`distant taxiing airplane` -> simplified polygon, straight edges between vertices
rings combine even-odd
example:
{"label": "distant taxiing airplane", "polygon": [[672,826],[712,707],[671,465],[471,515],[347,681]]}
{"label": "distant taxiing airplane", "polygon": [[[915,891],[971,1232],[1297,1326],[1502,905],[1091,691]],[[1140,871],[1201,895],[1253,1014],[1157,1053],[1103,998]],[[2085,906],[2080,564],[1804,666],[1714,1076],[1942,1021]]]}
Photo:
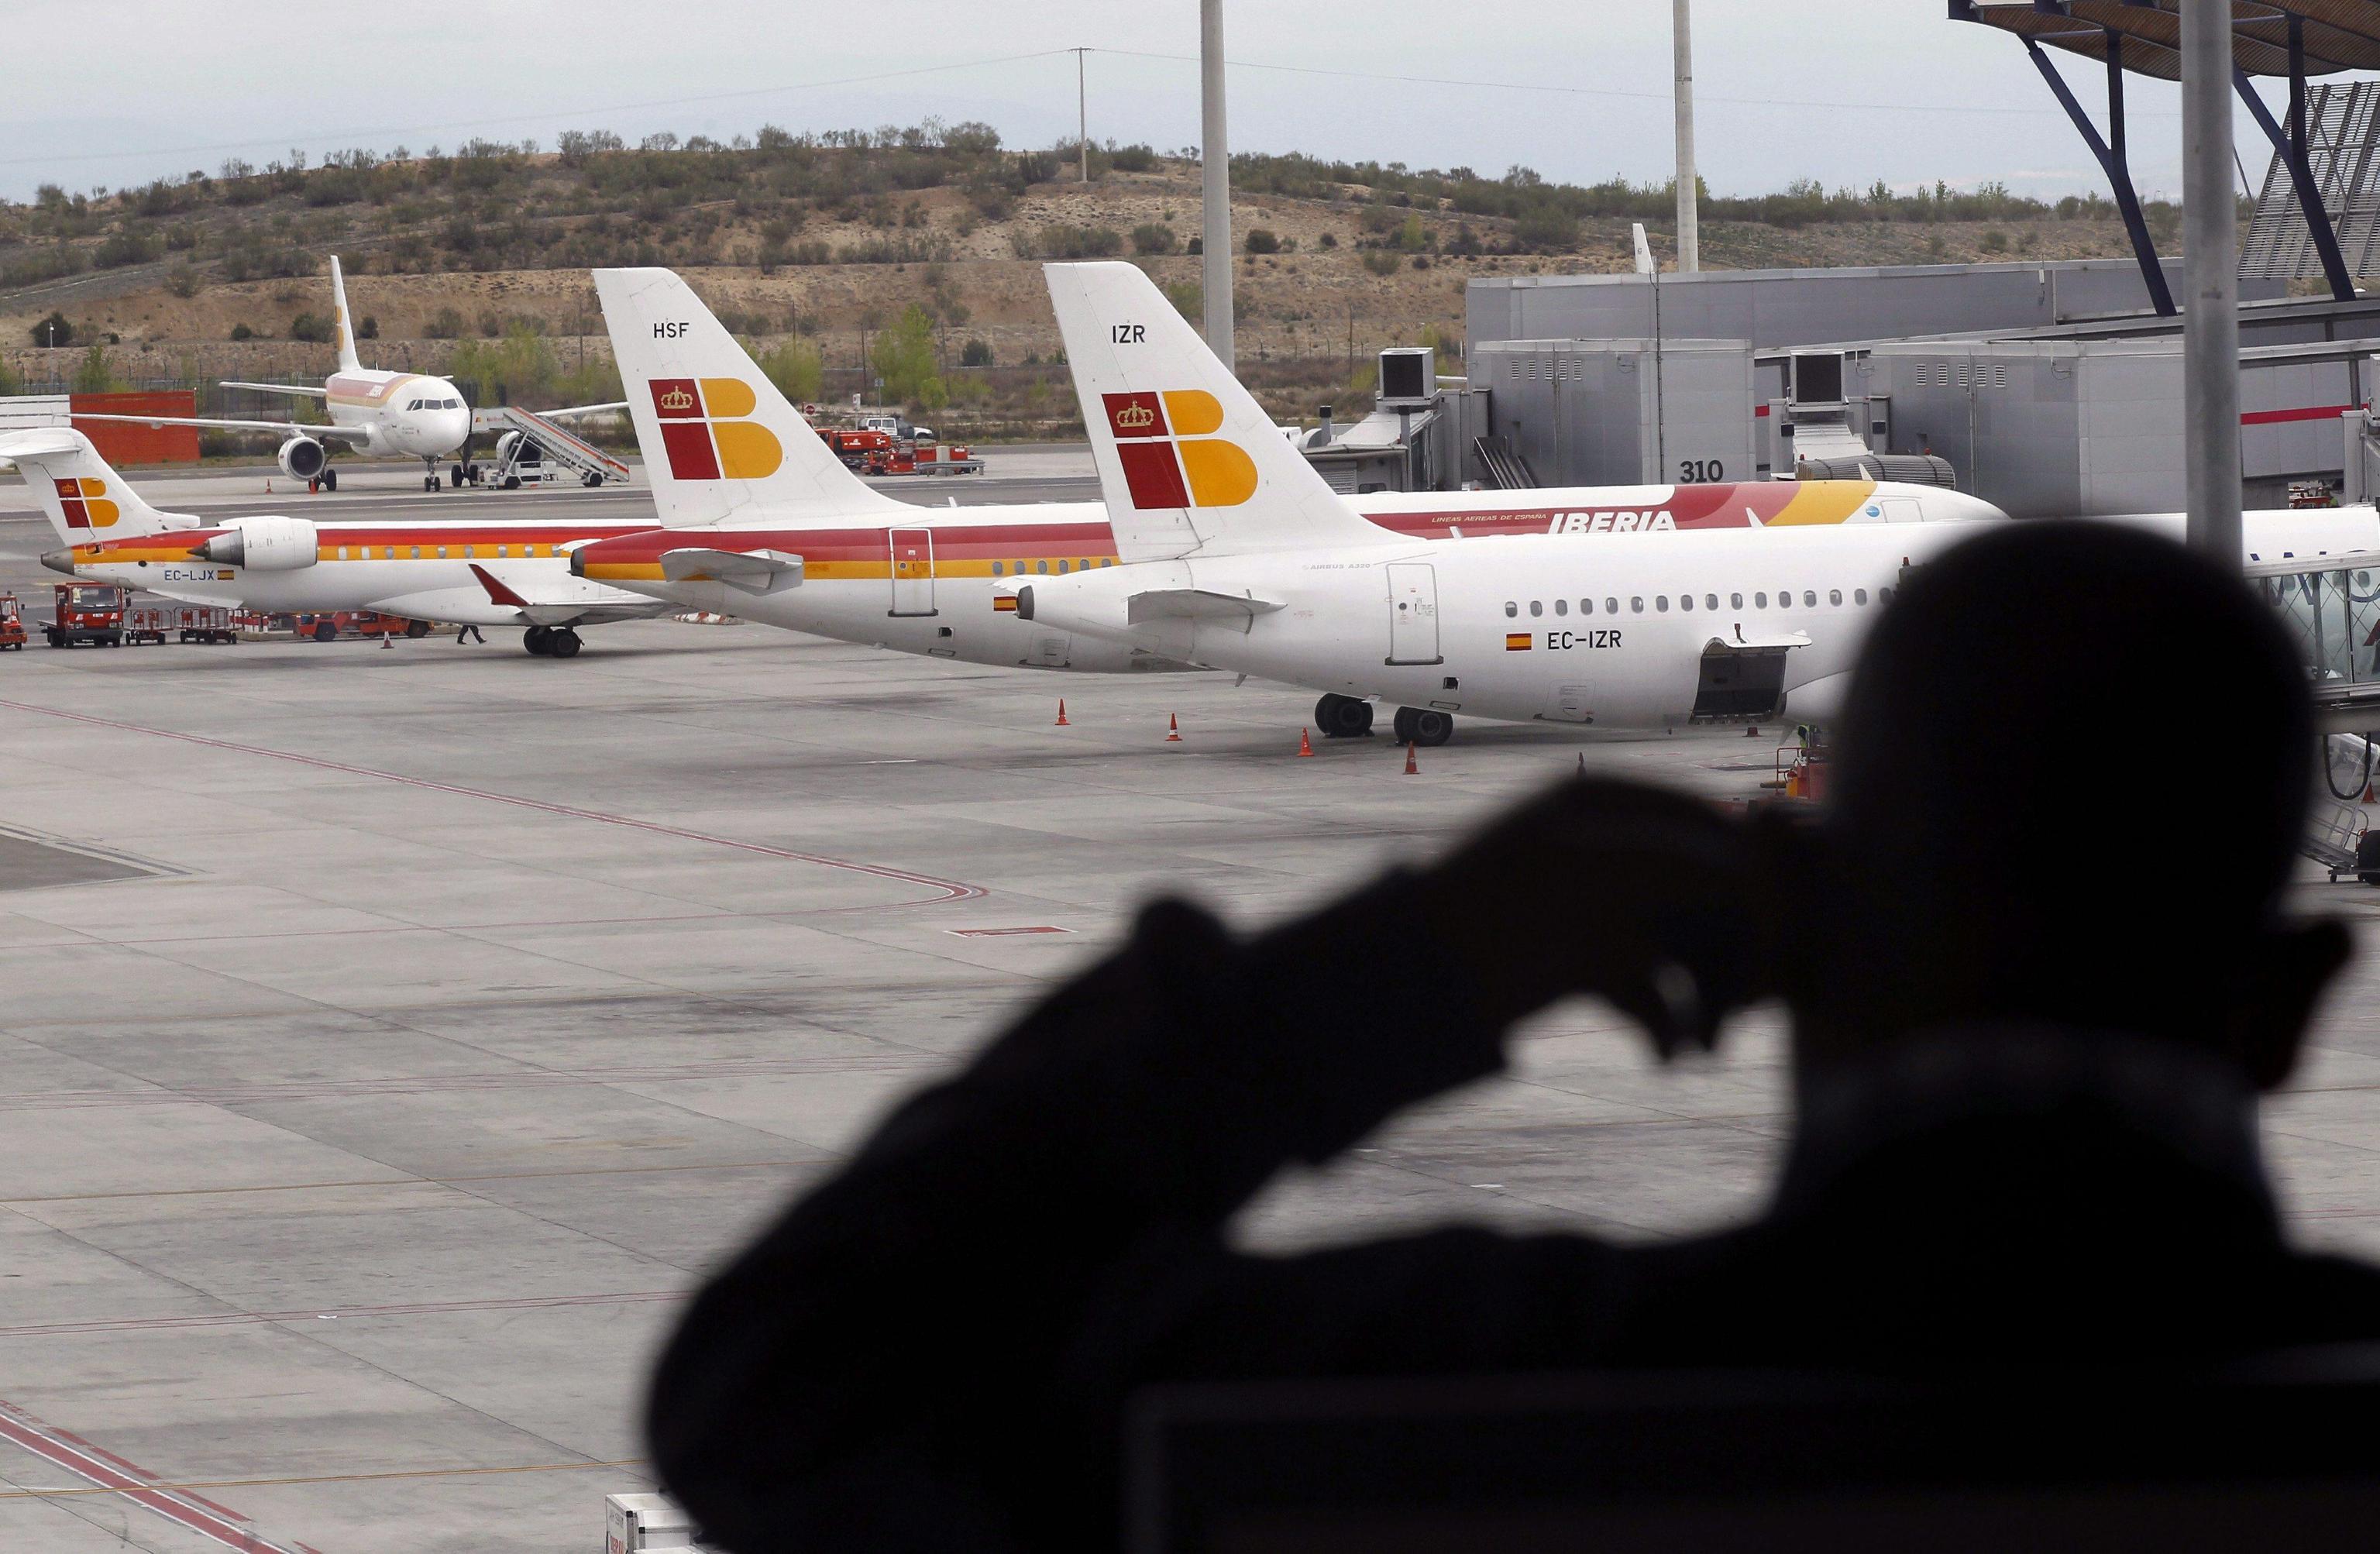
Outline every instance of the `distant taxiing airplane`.
{"label": "distant taxiing airplane", "polygon": [[[1479,541],[1388,533],[1331,491],[1143,273],[1128,263],[1076,263],[1045,268],[1123,564],[1087,574],[1031,578],[1014,590],[1026,623],[1177,660],[1326,691],[1317,715],[1328,725],[1350,701],[1394,705],[1397,739],[1433,746],[1451,736],[1455,713],[1576,725],[1658,727],[1699,720],[1831,718],[1865,630],[1890,601],[1906,569],[1992,526],[1986,520],[1616,533],[1582,545],[1560,531]],[[2380,519],[2367,507],[2250,515],[2249,543],[2303,555],[2380,549]],[[2124,520],[2180,535],[2180,516]]]}
{"label": "distant taxiing airplane", "polygon": [[[896,503],[847,470],[680,277],[664,269],[598,270],[594,275],[655,501],[666,527],[577,549],[570,564],[582,577],[678,604],[834,638],[980,663],[1094,673],[1188,668],[1176,655],[1017,615],[1018,584],[1098,572],[1156,543],[1134,510],[1087,503],[925,508]],[[1694,530],[1875,525],[1902,530],[1908,522],[1998,512],[1958,492],[1852,481],[1362,494],[1348,500],[1363,525],[1383,542],[1456,537],[1484,546],[1491,537],[1551,534],[1563,552],[1586,556],[1632,531],[1677,540]],[[1369,724],[1370,706],[1351,701],[1332,732],[1352,734]],[[1304,463],[1275,431],[1269,434],[1288,458]]]}
{"label": "distant taxiing airplane", "polygon": [[288,516],[247,516],[216,522],[156,509],[99,455],[85,434],[69,427],[0,432],[0,467],[18,466],[63,544],[41,558],[53,570],[143,589],[178,600],[273,613],[316,613],[372,610],[424,621],[525,628],[524,646],[532,654],[569,659],[580,651],[579,626],[666,613],[669,604],[572,577],[567,557],[570,545],[650,528],[647,519],[604,523],[571,518],[468,520],[318,520]]}

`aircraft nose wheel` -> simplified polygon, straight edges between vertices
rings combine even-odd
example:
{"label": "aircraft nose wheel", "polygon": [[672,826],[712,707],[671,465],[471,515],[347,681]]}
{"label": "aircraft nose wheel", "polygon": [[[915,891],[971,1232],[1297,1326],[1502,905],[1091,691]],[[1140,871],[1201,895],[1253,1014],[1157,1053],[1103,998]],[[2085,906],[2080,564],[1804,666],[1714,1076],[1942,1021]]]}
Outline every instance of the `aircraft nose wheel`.
{"label": "aircraft nose wheel", "polygon": [[1454,727],[1451,714],[1433,709],[1400,708],[1395,715],[1392,726],[1396,742],[1427,747],[1442,746],[1451,739]]}
{"label": "aircraft nose wheel", "polygon": [[1314,714],[1316,725],[1329,738],[1368,737],[1375,718],[1371,704],[1362,699],[1335,694],[1325,694],[1317,704]]}

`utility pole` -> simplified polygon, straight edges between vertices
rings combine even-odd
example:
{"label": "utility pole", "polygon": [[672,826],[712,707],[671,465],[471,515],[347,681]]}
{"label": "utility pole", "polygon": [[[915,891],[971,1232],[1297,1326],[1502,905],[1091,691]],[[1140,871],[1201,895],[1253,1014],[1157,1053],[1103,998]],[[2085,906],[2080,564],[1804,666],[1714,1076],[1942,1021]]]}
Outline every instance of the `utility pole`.
{"label": "utility pole", "polygon": [[2232,0],[2182,0],[2180,14],[2184,160],[2184,338],[2187,542],[2228,570],[2242,565],[2241,485],[2237,293],[2236,206],[2231,190],[2233,61]]}
{"label": "utility pole", "polygon": [[1676,177],[1677,271],[1682,274],[1698,272],[1697,177],[1694,135],[1690,0],[1673,0],[1674,105],[1677,171]]}
{"label": "utility pole", "polygon": [[1080,180],[1087,188],[1088,181],[1087,98],[1085,58],[1088,49],[1078,47],[1072,51],[1077,54],[1078,94],[1078,148],[1080,155]]}
{"label": "utility pole", "polygon": [[1235,369],[1229,169],[1225,111],[1224,64],[1221,0],[1201,0],[1202,132],[1201,148],[1203,181],[1202,267],[1206,342],[1228,370]]}

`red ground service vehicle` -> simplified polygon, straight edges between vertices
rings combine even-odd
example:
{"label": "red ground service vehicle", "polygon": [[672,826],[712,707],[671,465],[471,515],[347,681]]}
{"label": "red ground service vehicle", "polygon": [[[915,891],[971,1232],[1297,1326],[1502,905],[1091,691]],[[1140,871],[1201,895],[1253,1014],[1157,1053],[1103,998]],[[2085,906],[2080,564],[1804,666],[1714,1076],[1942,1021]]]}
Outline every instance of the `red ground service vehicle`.
{"label": "red ground service vehicle", "polygon": [[889,433],[877,430],[819,428],[819,434],[847,467],[859,471],[873,458],[891,455],[895,441]]}
{"label": "red ground service vehicle", "polygon": [[965,445],[917,444],[904,441],[894,443],[890,449],[869,455],[864,462],[864,472],[870,475],[953,475],[983,472],[984,464]]}
{"label": "red ground service vehicle", "polygon": [[295,617],[297,636],[321,643],[334,642],[343,637],[370,638],[401,636],[417,638],[428,636],[431,628],[428,623],[372,611],[340,612],[317,613],[300,613]]}
{"label": "red ground service vehicle", "polygon": [[21,611],[18,601],[13,593],[0,595],[0,650],[12,649],[20,650],[26,646],[27,637],[22,623]]}
{"label": "red ground service vehicle", "polygon": [[54,619],[44,629],[45,639],[52,648],[67,648],[80,643],[115,647],[124,642],[124,619],[128,604],[128,591],[121,586],[78,581],[55,584]]}

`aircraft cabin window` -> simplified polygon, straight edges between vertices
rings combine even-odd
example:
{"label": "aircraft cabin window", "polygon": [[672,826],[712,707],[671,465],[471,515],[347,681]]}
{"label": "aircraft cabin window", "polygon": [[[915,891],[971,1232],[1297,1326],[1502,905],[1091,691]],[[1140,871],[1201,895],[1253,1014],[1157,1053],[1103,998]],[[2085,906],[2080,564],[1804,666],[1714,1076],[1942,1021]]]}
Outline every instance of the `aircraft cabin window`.
{"label": "aircraft cabin window", "polygon": [[1853,599],[1856,605],[1864,606],[1868,603],[1868,593],[1864,589],[1854,589]]}
{"label": "aircraft cabin window", "polygon": [[1630,604],[1632,613],[1642,613],[1644,609],[1644,599],[1640,596],[1631,596]]}
{"label": "aircraft cabin window", "polygon": [[1840,589],[1829,589],[1829,603],[1834,606],[1840,606],[1842,602],[1842,595]]}
{"label": "aircraft cabin window", "polygon": [[383,547],[383,559],[392,560],[396,559],[396,549],[394,545]]}
{"label": "aircraft cabin window", "polygon": [[410,559],[422,559],[422,548],[418,545],[410,547]]}
{"label": "aircraft cabin window", "polygon": [[1803,597],[1805,607],[1815,608],[1816,601],[1815,590],[1804,590]]}
{"label": "aircraft cabin window", "polygon": [[991,575],[996,577],[1004,576],[1004,562],[996,560],[991,563]]}
{"label": "aircraft cabin window", "polygon": [[1764,591],[1754,594],[1755,608],[1764,609],[1767,608],[1768,601],[1767,593]]}
{"label": "aircraft cabin window", "polygon": [[1730,593],[1730,609],[1740,610],[1743,608],[1744,601],[1742,592]]}
{"label": "aircraft cabin window", "polygon": [[1705,607],[1709,610],[1716,611],[1718,607],[1718,598],[1716,594],[1706,594]]}
{"label": "aircraft cabin window", "polygon": [[1879,589],[1878,593],[1878,600],[1879,603],[1888,602],[1892,595],[1893,589],[1888,587]]}
{"label": "aircraft cabin window", "polygon": [[1669,610],[1669,601],[1666,595],[1656,596],[1655,601],[1657,612],[1665,613]]}
{"label": "aircraft cabin window", "polygon": [[1037,563],[1038,575],[1047,575],[1050,569],[1048,560],[1041,560]]}
{"label": "aircraft cabin window", "polygon": [[1058,560],[1057,567],[1059,574],[1063,575],[1068,572],[1068,563],[1063,557]]}
{"label": "aircraft cabin window", "polygon": [[1111,566],[1115,564],[1115,558],[1110,557],[1104,557],[1100,559],[1099,564],[1102,568]]}
{"label": "aircraft cabin window", "polygon": [[1516,601],[1507,601],[1504,607],[1506,615],[1510,618],[1517,617],[1518,612],[1518,606]]}
{"label": "aircraft cabin window", "polygon": [[1689,594],[1682,594],[1680,601],[1682,610],[1691,612],[1694,606],[1694,597]]}
{"label": "aircraft cabin window", "polygon": [[1530,616],[1536,617],[1543,615],[1543,605],[1541,601],[1533,601],[1528,605]]}
{"label": "aircraft cabin window", "polygon": [[1580,613],[1585,614],[1592,614],[1594,611],[1594,601],[1590,598],[1582,598],[1579,602]]}
{"label": "aircraft cabin window", "polygon": [[1613,597],[1607,597],[1604,605],[1605,613],[1611,614],[1616,614],[1620,612],[1617,599]]}
{"label": "aircraft cabin window", "polygon": [[1563,616],[1569,613],[1568,601],[1558,598],[1554,602],[1554,613],[1559,616]]}

